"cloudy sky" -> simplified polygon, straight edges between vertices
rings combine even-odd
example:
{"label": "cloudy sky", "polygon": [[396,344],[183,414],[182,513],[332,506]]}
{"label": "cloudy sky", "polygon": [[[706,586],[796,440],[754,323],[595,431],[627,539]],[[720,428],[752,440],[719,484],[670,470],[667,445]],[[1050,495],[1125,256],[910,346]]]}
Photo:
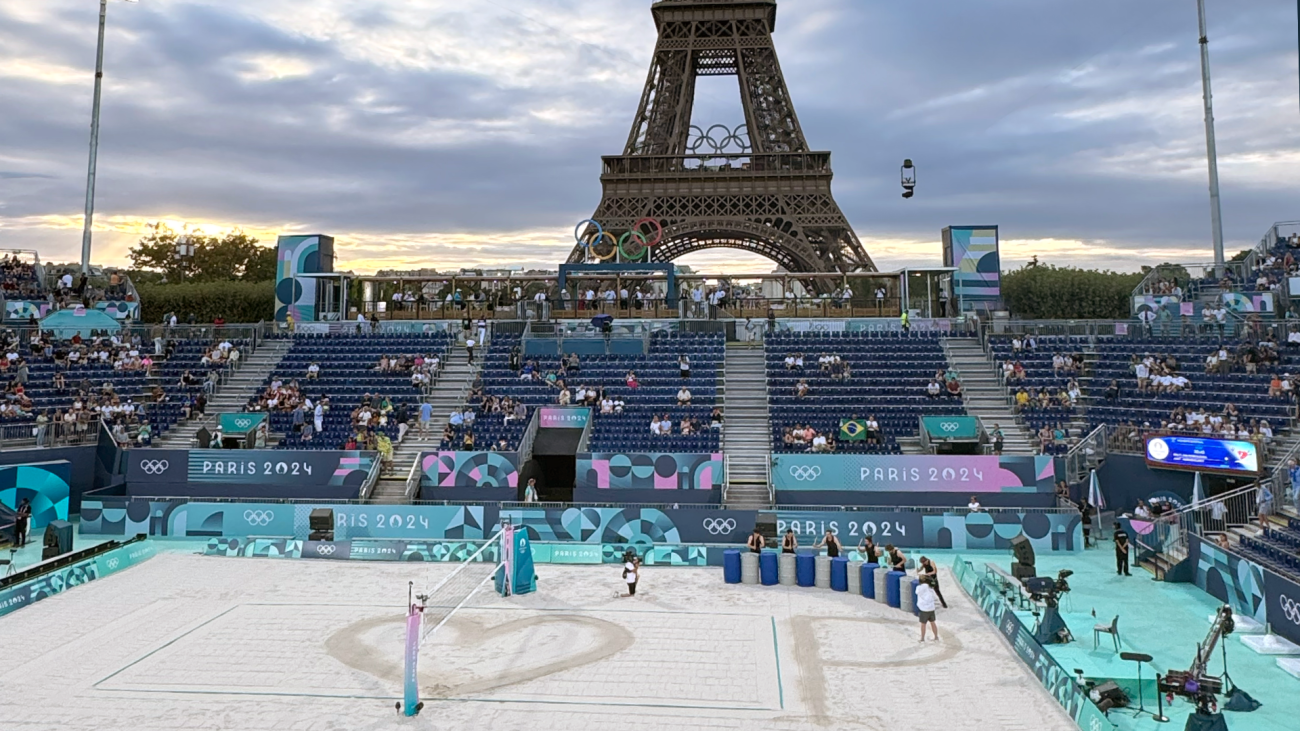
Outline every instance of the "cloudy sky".
{"label": "cloudy sky", "polygon": [[[337,236],[340,267],[366,273],[377,268],[506,264],[553,266],[572,246],[572,227],[599,203],[599,155],[622,152],[656,38],[647,0],[145,0],[138,4],[110,3],[94,261],[120,264],[145,223],[160,219],[214,230],[238,225],[270,241],[278,233],[322,232]],[[1206,261],[1211,255],[1195,0],[781,0],[775,40],[809,145],[833,152],[836,198],[881,268],[940,264],[939,229],[949,224],[999,224],[1007,267],[1038,254],[1044,261],[1131,270],[1153,260]],[[97,14],[96,0],[0,0],[0,248],[36,248],[47,261],[79,257]],[[1300,101],[1297,97],[1296,5],[1292,0],[1208,0],[1225,231],[1230,251],[1252,245],[1274,221],[1300,219]],[[742,122],[734,78],[702,81],[694,122],[702,124]],[[768,270],[770,263],[724,250],[693,255],[688,262],[709,268]],[[904,156],[917,160],[921,182],[915,200],[899,197],[898,168]]]}

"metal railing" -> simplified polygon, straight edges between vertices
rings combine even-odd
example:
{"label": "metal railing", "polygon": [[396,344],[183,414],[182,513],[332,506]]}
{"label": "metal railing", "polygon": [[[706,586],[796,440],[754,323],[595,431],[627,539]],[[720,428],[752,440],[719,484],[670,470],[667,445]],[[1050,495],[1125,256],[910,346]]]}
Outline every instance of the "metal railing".
{"label": "metal railing", "polygon": [[408,503],[414,502],[419,494],[421,481],[423,476],[422,465],[422,460],[418,453],[405,482],[404,500]]}
{"label": "metal railing", "polygon": [[1072,447],[1065,456],[1067,479],[1071,484],[1077,483],[1086,478],[1092,469],[1099,467],[1105,460],[1109,449],[1107,425],[1101,424]]}
{"label": "metal railing", "polygon": [[382,455],[377,454],[374,459],[371,467],[359,490],[358,496],[358,500],[363,503],[369,501],[376,485],[382,474],[383,468],[383,460]]}
{"label": "metal railing", "polygon": [[[1174,512],[1152,520],[1152,530],[1135,538],[1138,546],[1163,557],[1174,565],[1188,557],[1191,534],[1221,533],[1253,522],[1258,516],[1257,500],[1261,482],[1257,482],[1228,492],[1208,500],[1185,506]],[[1158,567],[1157,578],[1162,578],[1162,572]]]}
{"label": "metal railing", "polygon": [[96,443],[98,436],[98,419],[94,419],[83,426],[75,423],[71,425],[61,422],[51,422],[41,426],[34,422],[14,423],[0,425],[0,450],[31,447],[46,448],[76,446]]}

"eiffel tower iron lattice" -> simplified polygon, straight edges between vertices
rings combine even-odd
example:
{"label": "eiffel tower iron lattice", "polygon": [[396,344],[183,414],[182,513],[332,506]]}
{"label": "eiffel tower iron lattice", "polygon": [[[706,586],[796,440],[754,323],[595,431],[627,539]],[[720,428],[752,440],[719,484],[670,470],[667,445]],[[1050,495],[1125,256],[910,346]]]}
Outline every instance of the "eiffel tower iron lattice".
{"label": "eiffel tower iron lattice", "polygon": [[[613,259],[620,238],[640,252],[639,241],[657,238],[662,225],[662,238],[647,256],[653,261],[669,261],[696,251],[722,247],[758,252],[792,272],[877,271],[832,195],[830,152],[809,150],[780,67],[772,37],[776,18],[776,0],[660,0],[651,6],[659,37],[637,114],[622,155],[602,157],[602,200],[592,218],[610,235],[603,240],[595,226],[587,226],[568,261],[579,264],[592,252]],[[736,75],[746,122],[733,130],[717,124],[706,131],[690,125],[698,76]]]}

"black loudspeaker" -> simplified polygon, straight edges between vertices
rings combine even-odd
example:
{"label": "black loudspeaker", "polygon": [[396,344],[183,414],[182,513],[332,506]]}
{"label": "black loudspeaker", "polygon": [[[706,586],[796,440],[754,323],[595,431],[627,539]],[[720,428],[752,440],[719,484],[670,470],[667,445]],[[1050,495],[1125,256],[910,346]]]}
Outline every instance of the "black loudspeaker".
{"label": "black loudspeaker", "polygon": [[755,526],[770,546],[772,541],[781,539],[777,533],[776,517],[775,513],[764,513],[760,512],[756,519]]}
{"label": "black loudspeaker", "polygon": [[73,525],[67,521],[61,520],[54,520],[47,524],[43,538],[43,558],[65,554],[73,551]]}
{"label": "black loudspeaker", "polygon": [[309,518],[309,529],[313,532],[328,531],[332,531],[334,527],[334,510],[327,508],[318,508],[311,510]]}
{"label": "black loudspeaker", "polygon": [[1025,566],[1034,566],[1035,562],[1034,552],[1031,544],[1028,538],[1023,535],[1021,535],[1011,540],[1011,547],[1016,561]]}
{"label": "black loudspeaker", "polygon": [[1011,564],[1011,573],[1014,578],[1023,582],[1027,579],[1033,579],[1036,575],[1035,567],[1032,565],[1024,565],[1017,561]]}

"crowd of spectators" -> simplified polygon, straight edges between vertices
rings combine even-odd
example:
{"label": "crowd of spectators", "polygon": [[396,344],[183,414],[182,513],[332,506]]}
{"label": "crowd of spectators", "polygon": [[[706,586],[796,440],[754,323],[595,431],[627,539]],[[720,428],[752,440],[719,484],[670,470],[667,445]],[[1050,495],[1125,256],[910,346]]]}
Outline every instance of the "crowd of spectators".
{"label": "crowd of spectators", "polygon": [[40,284],[35,274],[34,264],[22,260],[15,254],[10,254],[0,258],[0,286],[6,299],[34,299],[41,296]]}

